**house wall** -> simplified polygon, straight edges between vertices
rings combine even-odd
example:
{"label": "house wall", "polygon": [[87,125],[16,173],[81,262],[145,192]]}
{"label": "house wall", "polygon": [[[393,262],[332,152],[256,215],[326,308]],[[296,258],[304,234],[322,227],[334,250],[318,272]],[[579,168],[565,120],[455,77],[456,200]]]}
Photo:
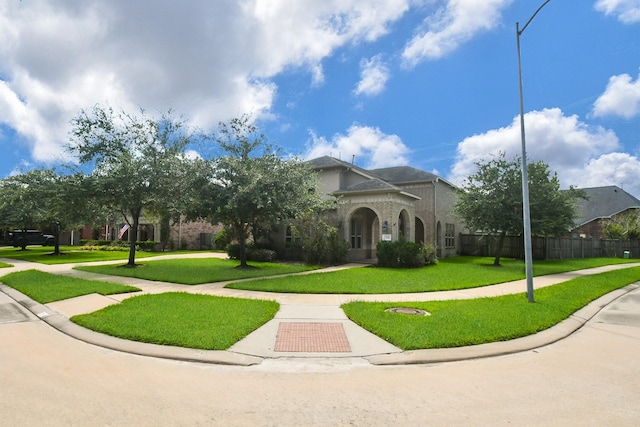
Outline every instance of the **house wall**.
{"label": "house wall", "polygon": [[[418,196],[422,199],[414,201],[415,207],[415,215],[423,221],[425,230],[425,244],[433,243],[437,245],[440,257],[446,257],[453,256],[459,253],[460,246],[457,236],[466,229],[463,222],[458,218],[452,214],[452,209],[457,199],[457,190],[450,185],[442,181],[438,180],[437,181],[406,184],[395,184],[399,187],[408,192]],[[454,236],[454,246],[448,246],[445,243],[445,238],[446,224],[453,224],[455,229]]]}
{"label": "house wall", "polygon": [[[436,193],[435,197],[436,213],[436,220],[441,223],[441,230],[442,236],[439,236],[441,243],[440,247],[441,251],[440,257],[446,257],[458,255],[460,252],[461,243],[459,240],[460,233],[467,233],[469,232],[462,220],[453,214],[453,207],[458,199],[458,190],[445,182],[439,180],[435,182]],[[454,246],[448,246],[445,243],[446,224],[452,224],[454,228]]]}
{"label": "house wall", "polygon": [[322,194],[325,199],[331,197],[330,195],[331,193],[340,189],[341,171],[337,169],[330,169],[318,171],[318,185],[319,193]]}
{"label": "house wall", "polygon": [[206,221],[194,221],[190,222],[180,222],[171,225],[170,237],[169,238],[175,249],[187,249],[191,250],[214,249],[211,238],[222,229],[222,225],[213,225]]}

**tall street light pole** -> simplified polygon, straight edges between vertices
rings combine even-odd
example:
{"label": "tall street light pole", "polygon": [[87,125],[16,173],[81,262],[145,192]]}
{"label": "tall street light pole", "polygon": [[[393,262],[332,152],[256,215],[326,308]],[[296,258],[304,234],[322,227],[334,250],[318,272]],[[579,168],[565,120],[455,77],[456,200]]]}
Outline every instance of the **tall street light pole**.
{"label": "tall street light pole", "polygon": [[531,235],[530,210],[529,195],[528,172],[527,168],[525,134],[524,113],[523,94],[521,61],[520,37],[535,17],[545,5],[552,0],[546,0],[535,12],[521,29],[519,27],[519,22],[516,22],[517,46],[519,89],[520,117],[522,159],[522,186],[523,204],[524,240],[525,258],[527,291],[527,300],[534,303],[533,272],[532,250]]}

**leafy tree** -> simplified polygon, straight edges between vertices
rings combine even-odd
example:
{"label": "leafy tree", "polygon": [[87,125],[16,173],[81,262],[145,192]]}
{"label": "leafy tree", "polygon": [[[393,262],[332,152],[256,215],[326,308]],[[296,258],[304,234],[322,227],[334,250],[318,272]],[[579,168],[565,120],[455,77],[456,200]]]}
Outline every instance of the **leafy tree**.
{"label": "leafy tree", "polygon": [[329,265],[342,263],[346,258],[348,251],[348,243],[340,236],[336,227],[331,226],[321,218],[317,212],[311,212],[297,218],[294,224],[291,225],[293,233],[300,241],[300,248],[304,255],[306,264],[322,264]]}
{"label": "leafy tree", "polygon": [[[20,229],[25,233],[30,228],[36,227],[40,216],[40,207],[41,201],[32,197],[29,193],[31,189],[19,178],[15,176],[3,179],[0,183],[0,218],[3,228],[9,228]],[[26,249],[26,245],[21,248]]]}
{"label": "leafy tree", "polygon": [[618,215],[611,219],[606,221],[604,225],[604,235],[609,239],[636,239],[640,238],[640,211],[632,211],[619,215]]}
{"label": "leafy tree", "polygon": [[[462,219],[470,229],[499,236],[494,265],[500,265],[500,258],[506,234],[520,235],[523,231],[521,164],[518,158],[508,162],[503,153],[490,161],[476,163],[478,171],[466,179],[453,210]],[[547,164],[540,161],[528,164],[531,230],[533,235],[550,235],[564,233],[572,227],[577,216],[576,205],[577,199],[586,197],[585,193],[572,187],[568,190],[561,191],[557,174],[551,172]]]}
{"label": "leafy tree", "polygon": [[24,231],[30,227],[37,227],[50,232],[54,235],[54,255],[60,255],[59,242],[61,233],[81,224],[89,214],[90,205],[83,199],[83,174],[61,174],[51,169],[38,169],[6,178],[2,182],[2,197],[0,203],[5,226],[20,228]]}
{"label": "leafy tree", "polygon": [[135,267],[136,239],[141,215],[158,216],[179,212],[189,194],[190,162],[184,153],[193,136],[186,131],[184,122],[174,119],[169,111],[159,119],[150,118],[142,111],[136,116],[123,112],[115,114],[112,109],[96,106],[90,111],[83,111],[72,120],[73,143],[69,147],[71,152],[77,155],[81,163],[93,165],[94,169],[89,178],[91,196],[96,202],[111,211],[119,213],[129,228],[129,241],[130,245],[128,267]]}
{"label": "leafy tree", "polygon": [[222,156],[200,165],[199,197],[200,203],[196,210],[200,217],[207,217],[212,223],[223,223],[239,245],[240,268],[247,268],[247,241],[254,230],[259,228],[264,231],[271,224],[276,224],[283,220],[293,218],[321,206],[321,199],[317,189],[316,176],[304,162],[296,159],[282,159],[251,122],[249,116],[245,115],[225,123],[220,123],[218,132],[213,137],[223,151]]}

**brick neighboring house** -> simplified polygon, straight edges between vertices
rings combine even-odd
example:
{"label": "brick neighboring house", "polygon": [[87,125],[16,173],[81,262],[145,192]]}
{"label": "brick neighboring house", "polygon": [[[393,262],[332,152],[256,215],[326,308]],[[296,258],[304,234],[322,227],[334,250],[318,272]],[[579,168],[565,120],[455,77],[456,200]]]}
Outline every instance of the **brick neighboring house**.
{"label": "brick neighboring house", "polygon": [[431,173],[407,166],[393,167],[367,170],[333,157],[325,156],[308,161],[318,174],[320,192],[329,198],[334,196],[338,199],[334,209],[326,214],[328,223],[338,228],[339,232],[349,244],[348,260],[353,261],[375,259],[377,243],[382,240],[395,241],[403,238],[409,241],[436,244],[439,258],[457,255],[459,248],[458,235],[464,228],[463,222],[452,214],[452,207],[456,200],[457,187],[443,179]]}
{"label": "brick neighboring house", "polygon": [[576,219],[576,226],[571,232],[575,237],[580,237],[600,239],[605,238],[604,233],[604,225],[606,221],[630,212],[640,212],[640,200],[625,191],[616,185],[581,189],[588,195],[588,200],[579,199],[577,209],[580,217]]}
{"label": "brick neighboring house", "polygon": [[[194,221],[190,222],[179,222],[170,226],[169,244],[166,249],[187,249],[191,250],[214,249],[212,239],[214,235],[222,229],[222,225],[213,225],[206,221]],[[138,230],[137,241],[143,241],[152,240],[157,242],[161,242],[161,224],[156,222],[149,221],[141,216]],[[128,241],[129,237],[129,230],[125,230],[120,237],[120,232],[125,223],[106,225],[98,231],[98,239],[110,240],[112,241],[119,240]],[[91,240],[96,238],[94,229],[90,227],[85,227],[77,232],[69,233],[64,233],[61,237],[61,243],[76,245],[80,244],[80,239],[84,239]]]}

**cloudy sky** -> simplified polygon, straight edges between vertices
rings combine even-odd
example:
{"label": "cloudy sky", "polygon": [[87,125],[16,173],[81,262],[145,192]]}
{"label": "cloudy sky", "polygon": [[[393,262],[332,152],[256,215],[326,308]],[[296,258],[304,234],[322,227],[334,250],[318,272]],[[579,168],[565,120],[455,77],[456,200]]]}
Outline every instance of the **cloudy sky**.
{"label": "cloudy sky", "polygon": [[[433,172],[457,184],[474,171],[474,163],[502,151],[510,157],[520,154],[520,137],[515,22],[523,26],[543,1],[519,0],[147,0],[1,0],[0,13],[0,177],[61,161],[62,147],[68,140],[69,122],[80,110],[99,104],[129,111],[144,110],[157,115],[172,108],[200,129],[212,129],[220,122],[249,112],[270,140],[289,154],[305,158],[330,154],[366,168],[407,165]],[[640,0],[553,0],[544,7],[521,37],[527,152],[530,160],[544,160],[559,175],[563,187],[617,185],[640,198]]]}

